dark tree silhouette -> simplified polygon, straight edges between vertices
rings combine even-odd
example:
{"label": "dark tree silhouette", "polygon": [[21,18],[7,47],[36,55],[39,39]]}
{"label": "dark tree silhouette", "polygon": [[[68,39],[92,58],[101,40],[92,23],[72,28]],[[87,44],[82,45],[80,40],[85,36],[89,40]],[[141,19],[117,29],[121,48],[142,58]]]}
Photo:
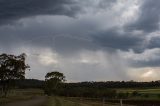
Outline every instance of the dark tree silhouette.
{"label": "dark tree silhouette", "polygon": [[55,94],[53,95],[55,95],[58,89],[59,87],[60,89],[60,84],[65,81],[65,77],[64,74],[57,71],[53,71],[55,72],[50,72],[46,74],[45,79],[45,92],[49,95]]}
{"label": "dark tree silhouette", "polygon": [[27,66],[25,62],[26,56],[26,55],[27,54],[23,53],[18,56],[7,54],[1,54],[0,57],[0,80],[2,87],[2,93],[3,93],[2,95],[6,96],[8,91],[10,87],[12,82],[16,79],[24,79],[25,77],[25,70],[30,68],[28,64]]}

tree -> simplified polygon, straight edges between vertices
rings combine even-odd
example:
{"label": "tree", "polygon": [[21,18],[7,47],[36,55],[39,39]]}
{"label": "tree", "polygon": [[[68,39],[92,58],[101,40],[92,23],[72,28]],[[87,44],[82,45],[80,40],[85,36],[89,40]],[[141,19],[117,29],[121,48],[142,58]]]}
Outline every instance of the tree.
{"label": "tree", "polygon": [[12,81],[13,83],[13,80],[18,79],[24,79],[25,77],[25,70],[30,68],[29,65],[28,65],[25,63],[26,55],[27,54],[23,53],[18,56],[13,55],[9,54],[4,54],[6,53],[0,55],[0,82],[2,86],[2,92],[6,98],[7,93],[10,88],[11,84]]}
{"label": "tree", "polygon": [[58,93],[58,88],[60,88],[61,82],[62,84],[65,80],[65,78],[64,74],[57,71],[53,71],[55,72],[50,72],[46,74],[45,79],[45,93],[49,95],[56,94],[57,91]]}

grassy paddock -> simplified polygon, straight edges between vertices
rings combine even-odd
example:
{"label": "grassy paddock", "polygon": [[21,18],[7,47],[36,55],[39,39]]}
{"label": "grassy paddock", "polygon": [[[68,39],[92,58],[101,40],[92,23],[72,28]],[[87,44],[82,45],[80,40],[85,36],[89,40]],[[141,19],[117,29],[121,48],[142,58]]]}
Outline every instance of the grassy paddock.
{"label": "grassy paddock", "polygon": [[[129,93],[129,98],[127,99],[123,99],[123,106],[138,106],[136,105],[150,106],[154,105],[155,106],[160,106],[160,97],[157,96],[160,94],[160,88],[144,88],[138,89],[140,88],[135,89],[129,88],[131,89],[127,89],[123,88],[124,89],[116,89],[117,91],[117,93]],[[103,105],[103,101],[102,98],[90,98],[74,97],[49,97],[48,101],[46,105],[47,106],[101,106]],[[120,99],[106,99],[105,101],[105,105],[103,106],[119,106],[120,104]],[[141,95],[136,96],[132,96],[132,94],[135,90],[136,91]],[[149,95],[146,98],[145,94]]]}
{"label": "grassy paddock", "polygon": [[[67,97],[69,98],[64,98],[70,101],[84,103],[84,104],[88,104],[88,106],[103,106],[101,105],[106,106],[120,106],[120,101],[119,100],[115,102],[109,101],[105,101],[107,100],[103,101],[103,99],[95,98],[86,98],[78,97],[80,98],[76,97],[77,98],[73,97]],[[131,105],[122,105],[125,106],[133,106]]]}
{"label": "grassy paddock", "polygon": [[[154,100],[152,99],[156,100],[160,100],[160,88],[143,88],[139,89],[141,88],[134,89],[130,88],[131,89],[127,89],[123,88],[124,89],[116,89],[118,93],[129,93],[130,98],[133,99],[144,99],[151,100],[149,99]],[[139,95],[140,96],[131,97],[133,92],[136,91],[137,91]]]}
{"label": "grassy paddock", "polygon": [[[102,106],[102,104],[96,103],[92,101],[93,102],[79,101],[75,99],[71,99],[73,100],[63,97],[49,97],[47,102],[45,106]],[[107,104],[106,106],[108,106]]]}
{"label": "grassy paddock", "polygon": [[[151,99],[153,100],[149,99],[150,100],[144,99],[122,99],[123,103],[123,106],[138,106],[136,105],[141,106],[160,106],[160,100],[156,99]],[[91,105],[92,106],[102,106],[103,101],[102,99],[90,98],[82,98],[78,97],[80,98],[78,98],[70,97],[66,99],[71,101],[78,102],[79,102]],[[120,99],[106,99],[105,101],[105,105],[103,106],[107,105],[105,106],[113,106],[111,105],[115,106],[119,106],[120,104]]]}
{"label": "grassy paddock", "polygon": [[160,88],[147,88],[139,89],[141,88],[134,89],[130,88],[130,89],[123,88],[121,89],[115,89],[119,92],[127,92],[132,93],[134,91],[138,91],[140,93],[145,93],[156,94],[160,94]]}
{"label": "grassy paddock", "polygon": [[13,94],[18,95],[28,95],[33,96],[40,95],[44,95],[44,91],[40,89],[14,89],[16,90],[12,90],[10,94],[11,96],[12,94],[15,95]]}
{"label": "grassy paddock", "polygon": [[[124,93],[128,92],[130,95],[135,91],[142,95],[147,94],[150,96],[146,98],[139,96],[133,98],[133,97],[128,98],[130,99],[124,99],[123,102],[125,104],[137,105],[140,104],[145,104],[145,106],[149,106],[153,104],[157,104],[154,106],[160,106],[160,99],[156,95],[160,93],[160,89],[159,88],[153,89],[127,89],[123,88],[125,89],[116,89],[118,93]],[[48,97],[48,99],[44,105],[42,106],[102,106],[103,104],[102,98],[90,98],[72,97],[74,98],[68,97]],[[10,102],[24,100],[30,99],[34,97],[34,96],[43,95],[45,95],[44,94],[43,90],[37,89],[18,89],[10,91],[10,92],[7,98],[0,98],[0,105],[3,104]],[[118,99],[108,100],[106,98],[105,103],[107,103],[103,106],[118,106],[120,101]],[[128,105],[123,105],[126,106],[130,106]]]}
{"label": "grassy paddock", "polygon": [[32,98],[32,96],[9,96],[11,97],[2,98],[1,96],[0,100],[0,104],[5,104],[11,102],[22,100],[27,100]]}
{"label": "grassy paddock", "polygon": [[16,101],[25,100],[31,99],[35,96],[42,95],[44,95],[43,90],[37,89],[16,89],[9,91],[7,97],[3,98],[5,97],[0,97],[0,104],[3,104]]}

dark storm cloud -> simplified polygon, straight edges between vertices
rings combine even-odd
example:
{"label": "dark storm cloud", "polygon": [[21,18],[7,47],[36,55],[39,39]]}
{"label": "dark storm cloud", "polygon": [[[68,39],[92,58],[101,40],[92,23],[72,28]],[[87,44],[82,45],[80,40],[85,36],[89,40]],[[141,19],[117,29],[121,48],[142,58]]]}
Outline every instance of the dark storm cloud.
{"label": "dark storm cloud", "polygon": [[138,67],[136,68],[141,67],[159,67],[160,65],[160,59],[157,59],[157,60],[143,61],[132,61],[131,64],[132,67]]}
{"label": "dark storm cloud", "polygon": [[[62,15],[73,16],[79,12],[80,11],[81,11],[84,5],[81,6],[78,1],[72,0],[13,0],[15,1],[9,0],[0,0],[0,24],[12,21],[18,19],[31,16],[42,15],[47,15],[51,14],[56,15]],[[137,51],[140,51],[145,48],[140,48],[142,44],[143,40],[141,37],[136,37],[131,33],[127,32],[128,30],[124,33],[124,35],[116,31],[117,29],[112,28],[112,30],[105,31],[99,32],[101,31],[95,32],[94,32],[93,36],[89,35],[93,40],[93,44],[94,42],[99,45],[103,47],[107,47],[111,48],[124,50],[133,49]],[[159,8],[160,2],[158,1],[146,0],[142,5],[141,4],[139,17],[137,21],[132,23],[125,27],[123,27],[127,29],[138,30],[142,30],[146,31],[146,32],[155,30],[159,28]],[[101,8],[105,8],[116,1],[117,0],[108,0],[110,1],[103,0],[99,0],[102,1],[98,3],[97,8],[97,9]],[[24,32],[18,31],[15,36],[18,36],[18,38],[23,39],[29,38],[33,36],[32,34],[28,34],[29,31],[29,30],[27,30],[28,32]],[[151,46],[150,44],[149,48],[154,48],[158,44],[151,41]],[[47,31],[45,31],[44,35],[42,30],[38,30],[45,36]],[[89,0],[83,4],[90,3],[93,1]],[[22,33],[28,33],[27,37],[22,35],[26,35]],[[12,38],[11,34],[7,34],[7,36],[11,36],[8,38]],[[36,34],[30,29],[30,32],[33,32],[35,36]],[[46,28],[43,30],[47,30],[50,28]],[[36,32],[37,34],[38,35],[40,33]],[[36,29],[35,27],[34,30]],[[82,29],[77,29],[80,30]],[[51,33],[47,34],[48,35]]]}
{"label": "dark storm cloud", "polygon": [[148,46],[146,47],[151,48],[160,48],[160,37],[152,37],[149,42]]}
{"label": "dark storm cloud", "polygon": [[[87,7],[87,8],[91,7],[92,9],[92,5],[93,1],[91,0],[80,1],[74,0],[0,0],[0,24],[4,24],[12,22],[15,20],[27,17],[39,15],[62,15],[74,17],[77,14],[83,12],[81,11],[85,12],[86,11],[82,9]],[[93,8],[101,9],[99,8],[105,9],[103,8],[108,8],[112,3],[118,1],[116,0],[107,0],[109,1],[103,0],[101,0],[97,2],[99,3]]]}
{"label": "dark storm cloud", "polygon": [[156,30],[159,29],[160,13],[160,1],[158,0],[154,1],[156,0],[144,0],[142,5],[140,7],[139,16],[137,20],[135,22],[131,22],[130,24],[126,26],[127,29],[134,30],[143,30],[145,32],[151,32]]}
{"label": "dark storm cloud", "polygon": [[80,7],[75,5],[73,4],[75,4],[74,0],[0,0],[0,24],[12,21],[12,20],[16,20],[21,18],[26,17],[38,15],[50,15],[52,14],[57,15],[61,15],[74,16],[74,13],[75,15],[77,11],[80,11]]}
{"label": "dark storm cloud", "polygon": [[116,28],[114,29],[112,29],[107,31],[101,32],[97,32],[93,37],[94,42],[100,45],[105,48],[105,47],[108,48],[118,49],[122,50],[127,51],[130,49],[132,49],[136,51],[136,52],[140,52],[142,48],[139,47],[142,45],[144,39],[140,37],[135,36],[131,33],[127,32],[121,33],[118,32]]}

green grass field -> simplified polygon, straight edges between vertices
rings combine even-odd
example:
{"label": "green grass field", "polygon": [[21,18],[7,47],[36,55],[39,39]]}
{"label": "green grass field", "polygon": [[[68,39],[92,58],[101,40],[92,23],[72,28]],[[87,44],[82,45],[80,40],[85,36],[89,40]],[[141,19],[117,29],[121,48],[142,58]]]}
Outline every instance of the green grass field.
{"label": "green grass field", "polygon": [[118,93],[127,93],[128,91],[129,95],[133,95],[131,94],[135,91],[138,92],[139,96],[133,97],[135,99],[160,99],[160,88],[150,88],[136,89],[131,89],[133,88],[128,89],[122,88],[124,89],[116,89]]}
{"label": "green grass field", "polygon": [[83,105],[77,102],[75,102],[69,101],[59,97],[50,97],[49,96],[48,101],[46,106],[89,106],[87,105]]}
{"label": "green grass field", "polygon": [[103,105],[103,103],[101,102],[90,101],[86,100],[82,100],[74,99],[75,98],[70,99],[62,97],[49,97],[47,102],[46,105],[43,106],[103,106],[101,105],[106,106],[117,106],[119,105],[107,104]]}
{"label": "green grass field", "polygon": [[117,89],[118,92],[127,92],[132,93],[134,91],[138,91],[140,93],[147,93],[156,94],[160,94],[160,88],[151,88],[153,89],[148,88],[140,89],[136,88],[138,89],[131,89],[133,88],[128,89],[122,88],[124,89]]}
{"label": "green grass field", "polygon": [[43,90],[37,89],[15,89],[17,90],[13,90],[9,91],[7,97],[3,98],[5,97],[1,98],[3,97],[0,97],[0,104],[6,104],[6,103],[18,101],[31,99],[35,96],[40,95],[44,95],[44,94]]}

